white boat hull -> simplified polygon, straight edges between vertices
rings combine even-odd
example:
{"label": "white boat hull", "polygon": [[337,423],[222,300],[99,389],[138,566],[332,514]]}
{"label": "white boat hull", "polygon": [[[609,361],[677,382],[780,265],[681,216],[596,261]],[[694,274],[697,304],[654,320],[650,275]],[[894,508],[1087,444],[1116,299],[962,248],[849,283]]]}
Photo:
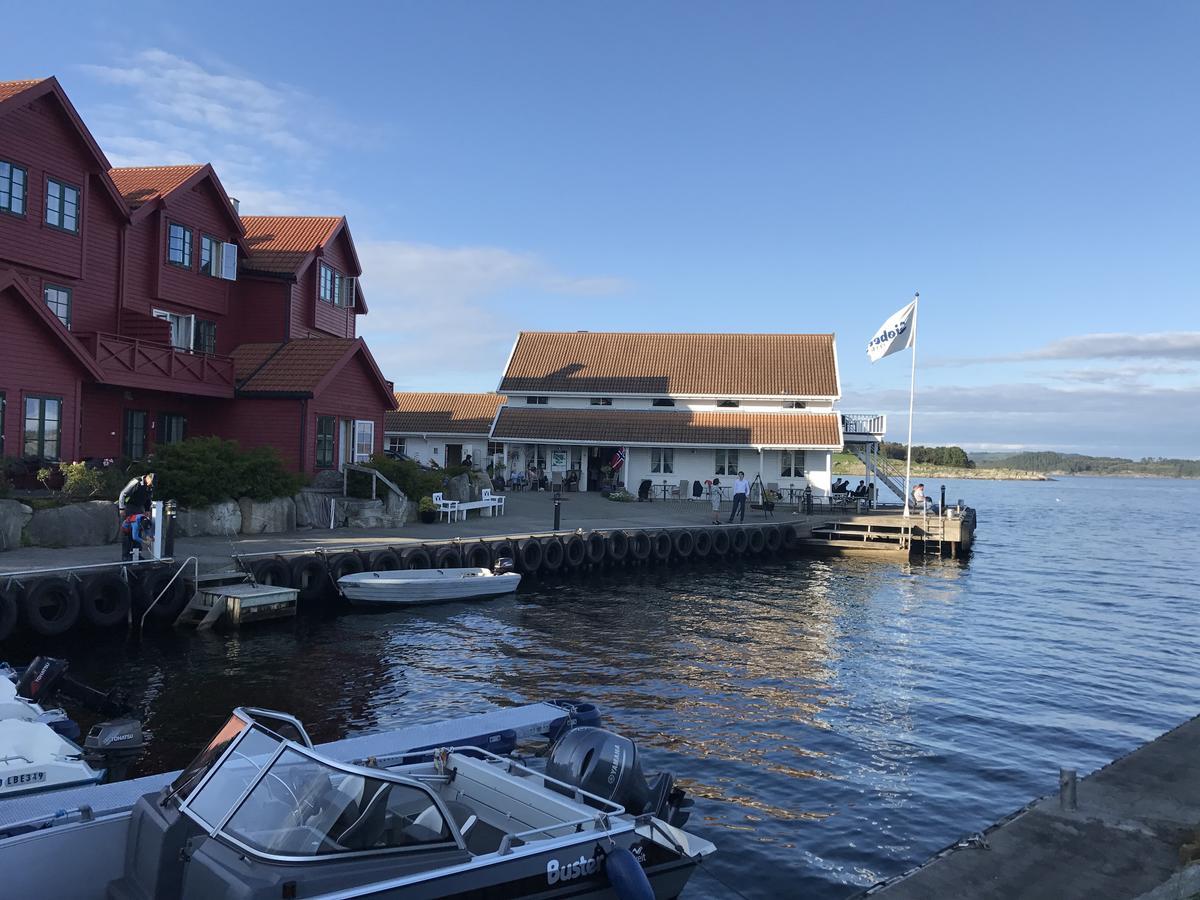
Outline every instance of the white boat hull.
{"label": "white boat hull", "polygon": [[501,596],[516,591],[522,576],[516,573],[496,574],[486,568],[451,568],[445,569],[386,571],[359,573],[345,576],[338,581],[339,590],[352,604],[368,606],[388,606],[443,602]]}
{"label": "white boat hull", "polygon": [[99,782],[104,777],[104,771],[92,768],[83,759],[82,749],[58,735],[47,724],[13,719],[0,722],[0,798],[36,791],[52,790],[69,786]]}

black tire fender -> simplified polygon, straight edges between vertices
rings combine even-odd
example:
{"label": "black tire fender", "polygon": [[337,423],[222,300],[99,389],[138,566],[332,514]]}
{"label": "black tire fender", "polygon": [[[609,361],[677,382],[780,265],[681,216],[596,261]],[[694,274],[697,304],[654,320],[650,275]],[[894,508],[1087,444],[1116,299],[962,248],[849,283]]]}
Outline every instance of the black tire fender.
{"label": "black tire fender", "polygon": [[717,556],[725,556],[730,550],[731,544],[730,533],[726,530],[718,528],[710,530],[712,541],[711,552]]}
{"label": "black tire fender", "polygon": [[607,554],[607,541],[603,534],[596,532],[590,532],[585,539],[586,559],[587,562],[594,565],[602,562]]}
{"label": "black tire fender", "polygon": [[635,531],[629,537],[629,546],[630,554],[636,561],[644,561],[650,557],[652,551],[651,538],[643,531]]}
{"label": "black tire fender", "polygon": [[621,562],[627,557],[629,550],[629,538],[626,532],[622,531],[614,531],[609,533],[607,540],[607,553],[610,559],[616,562]]}
{"label": "black tire fender", "polygon": [[317,601],[326,595],[333,587],[326,561],[315,555],[302,555],[291,560],[289,564],[291,584],[298,591],[297,602],[306,603]]}
{"label": "black tire fender", "polygon": [[[184,589],[184,578],[182,574],[171,583],[175,571],[169,567],[159,566],[147,572],[140,572],[134,584],[134,607],[142,612],[154,604],[148,616],[151,620],[163,622],[174,621],[187,603],[187,596]],[[161,593],[161,598],[155,603]]]}
{"label": "black tire fender", "polygon": [[706,557],[712,552],[712,536],[710,531],[705,528],[694,533],[693,557],[702,558]]}
{"label": "black tire fender", "polygon": [[543,541],[543,560],[542,565],[545,570],[550,572],[557,571],[562,567],[565,557],[565,550],[561,540],[556,538],[548,538]]}
{"label": "black tire fender", "polygon": [[429,551],[423,547],[418,547],[404,551],[402,556],[406,569],[427,569],[432,568],[432,557]]}
{"label": "black tire fender", "polygon": [[78,622],[81,606],[78,594],[71,583],[66,578],[58,577],[40,578],[27,588],[23,604],[25,622],[36,633],[43,636],[56,636],[67,632]]}
{"label": "black tire fender", "polygon": [[329,570],[330,576],[335,585],[339,579],[347,575],[356,574],[363,571],[363,563],[361,557],[353,552],[346,552],[333,557],[329,562]]}
{"label": "black tire fender", "polygon": [[0,643],[8,638],[15,630],[20,614],[20,602],[18,590],[14,588],[9,590],[0,590]]}
{"label": "black tire fender", "polygon": [[540,541],[534,538],[520,540],[516,562],[522,572],[529,573],[536,573],[540,568],[544,558],[544,552]]}
{"label": "black tire fender", "polygon": [[663,531],[656,531],[652,537],[652,554],[656,561],[663,562],[668,561],[672,553],[673,545],[670,533]]}
{"label": "black tire fender", "polygon": [[730,552],[736,555],[740,555],[745,553],[748,545],[748,537],[744,528],[738,527],[730,530]]}
{"label": "black tire fender", "polygon": [[401,569],[402,563],[400,556],[397,552],[389,548],[378,551],[371,555],[370,562],[370,571],[393,571]]}
{"label": "black tire fender", "polygon": [[492,564],[492,557],[491,548],[486,544],[481,542],[468,545],[463,554],[463,564],[468,567],[487,568],[491,568]]}
{"label": "black tire fender", "polygon": [[102,628],[123,624],[127,621],[132,603],[132,592],[129,584],[120,572],[110,571],[92,575],[83,580],[79,586],[81,613],[83,620],[95,627]]}
{"label": "black tire fender", "polygon": [[695,547],[695,538],[691,531],[681,529],[673,533],[672,541],[675,554],[682,559],[688,559],[692,554]]}
{"label": "black tire fender", "polygon": [[564,547],[565,555],[564,563],[567,568],[572,569],[576,569],[583,564],[587,555],[587,549],[584,541],[582,537],[578,535],[572,535],[565,543]]}
{"label": "black tire fender", "polygon": [[766,551],[773,554],[779,551],[783,543],[782,526],[772,526],[764,529],[765,547]]}
{"label": "black tire fender", "polygon": [[251,564],[250,569],[255,582],[260,585],[266,585],[282,587],[292,587],[290,568],[286,560],[280,557],[273,558],[257,560]]}
{"label": "black tire fender", "polygon": [[752,554],[761,554],[765,548],[765,538],[761,528],[748,528],[747,541],[748,552]]}
{"label": "black tire fender", "polygon": [[461,568],[463,565],[463,559],[461,550],[457,546],[451,545],[443,545],[434,552],[434,568],[442,569],[449,568]]}

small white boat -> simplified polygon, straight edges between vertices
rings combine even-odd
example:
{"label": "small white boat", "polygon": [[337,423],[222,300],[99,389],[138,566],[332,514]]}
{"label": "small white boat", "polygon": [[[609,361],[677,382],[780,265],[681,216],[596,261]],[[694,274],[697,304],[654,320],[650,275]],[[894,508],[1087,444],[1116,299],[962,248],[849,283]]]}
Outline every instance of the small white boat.
{"label": "small white boat", "polygon": [[476,567],[363,572],[345,576],[338,580],[338,588],[351,603],[357,605],[402,605],[493,597],[515,592],[521,580],[521,575],[511,570],[511,560],[500,560],[494,569]]}
{"label": "small white boat", "polygon": [[8,719],[0,722],[0,798],[35,791],[52,790],[68,786],[100,782],[105,774],[104,769],[95,769],[85,761],[83,749],[56,733],[49,725],[35,721]]}

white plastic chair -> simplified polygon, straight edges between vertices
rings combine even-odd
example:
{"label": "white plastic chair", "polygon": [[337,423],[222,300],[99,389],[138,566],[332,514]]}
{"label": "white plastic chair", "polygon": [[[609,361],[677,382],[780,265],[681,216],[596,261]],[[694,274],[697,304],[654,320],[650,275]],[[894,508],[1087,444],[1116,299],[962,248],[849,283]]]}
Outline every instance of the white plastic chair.
{"label": "white plastic chair", "polygon": [[441,492],[432,494],[432,498],[439,515],[439,522],[443,513],[447,516],[447,524],[457,519],[460,513],[459,506],[459,502],[455,500],[446,500]]}

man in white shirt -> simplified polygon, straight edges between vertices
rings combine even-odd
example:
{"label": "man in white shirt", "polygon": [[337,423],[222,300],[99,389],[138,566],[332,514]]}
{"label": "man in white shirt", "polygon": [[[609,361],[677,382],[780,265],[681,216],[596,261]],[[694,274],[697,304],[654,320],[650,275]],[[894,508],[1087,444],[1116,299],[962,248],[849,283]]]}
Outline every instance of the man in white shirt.
{"label": "man in white shirt", "polygon": [[733,523],[735,519],[744,522],[746,500],[749,492],[749,484],[745,477],[744,472],[739,471],[737,477],[734,482],[734,488],[733,503],[729,522]]}

